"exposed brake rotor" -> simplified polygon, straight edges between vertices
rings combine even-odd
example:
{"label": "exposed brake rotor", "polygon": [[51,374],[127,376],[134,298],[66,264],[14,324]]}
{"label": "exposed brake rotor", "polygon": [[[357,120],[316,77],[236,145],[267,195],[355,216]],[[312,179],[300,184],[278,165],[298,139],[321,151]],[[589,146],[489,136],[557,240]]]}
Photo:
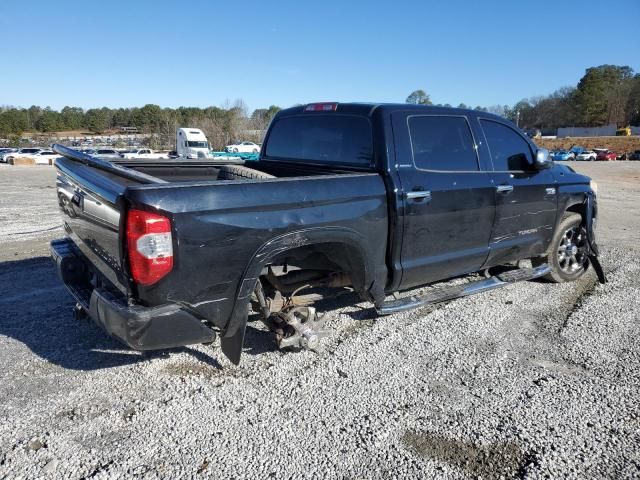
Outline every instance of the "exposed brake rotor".
{"label": "exposed brake rotor", "polygon": [[279,312],[271,316],[267,324],[275,332],[277,341],[279,348],[307,349],[315,351],[319,349],[321,338],[327,334],[323,329],[324,321],[318,316],[314,307],[306,306],[293,307],[285,311]]}

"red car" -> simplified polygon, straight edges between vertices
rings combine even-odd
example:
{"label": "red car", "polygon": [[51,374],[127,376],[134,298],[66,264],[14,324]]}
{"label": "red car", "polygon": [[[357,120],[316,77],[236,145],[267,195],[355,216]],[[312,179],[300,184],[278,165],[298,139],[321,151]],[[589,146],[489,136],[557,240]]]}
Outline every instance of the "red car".
{"label": "red car", "polygon": [[617,157],[616,153],[611,151],[602,151],[597,154],[596,159],[596,160],[601,161],[615,161]]}

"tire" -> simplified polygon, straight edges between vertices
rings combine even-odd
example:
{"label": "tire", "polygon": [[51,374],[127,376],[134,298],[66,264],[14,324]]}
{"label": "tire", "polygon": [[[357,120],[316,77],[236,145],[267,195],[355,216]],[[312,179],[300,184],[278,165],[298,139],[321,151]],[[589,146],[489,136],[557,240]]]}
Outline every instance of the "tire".
{"label": "tire", "polygon": [[232,148],[232,153],[238,153],[238,148]]}
{"label": "tire", "polygon": [[258,150],[254,148],[253,151],[254,154],[258,153]]}
{"label": "tire", "polygon": [[543,278],[556,283],[561,283],[574,281],[581,277],[587,270],[589,266],[589,261],[587,255],[587,245],[586,232],[582,224],[582,216],[576,213],[566,212],[557,228],[546,256],[531,259],[532,265],[536,267],[547,263],[552,271]]}
{"label": "tire", "polygon": [[218,177],[219,180],[237,180],[260,179],[271,179],[276,177],[270,174],[244,166],[234,165],[223,165],[220,169]]}

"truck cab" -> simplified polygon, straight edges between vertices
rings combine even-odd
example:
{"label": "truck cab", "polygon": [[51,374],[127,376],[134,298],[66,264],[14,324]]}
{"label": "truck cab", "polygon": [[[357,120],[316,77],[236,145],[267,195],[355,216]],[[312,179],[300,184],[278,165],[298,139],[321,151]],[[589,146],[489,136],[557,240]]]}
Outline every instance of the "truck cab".
{"label": "truck cab", "polygon": [[202,130],[195,128],[178,128],[176,134],[176,152],[180,158],[191,159],[206,158],[210,156],[210,149],[208,140]]}

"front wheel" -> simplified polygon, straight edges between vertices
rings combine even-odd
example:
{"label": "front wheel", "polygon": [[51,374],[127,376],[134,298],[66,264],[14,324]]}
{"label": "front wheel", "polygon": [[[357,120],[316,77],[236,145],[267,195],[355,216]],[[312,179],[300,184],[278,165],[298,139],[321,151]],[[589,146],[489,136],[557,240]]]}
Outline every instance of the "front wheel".
{"label": "front wheel", "polygon": [[588,250],[586,231],[582,223],[582,216],[576,213],[566,213],[556,231],[546,256],[532,259],[533,267],[547,263],[552,271],[544,278],[557,283],[575,281],[583,275],[589,267]]}

